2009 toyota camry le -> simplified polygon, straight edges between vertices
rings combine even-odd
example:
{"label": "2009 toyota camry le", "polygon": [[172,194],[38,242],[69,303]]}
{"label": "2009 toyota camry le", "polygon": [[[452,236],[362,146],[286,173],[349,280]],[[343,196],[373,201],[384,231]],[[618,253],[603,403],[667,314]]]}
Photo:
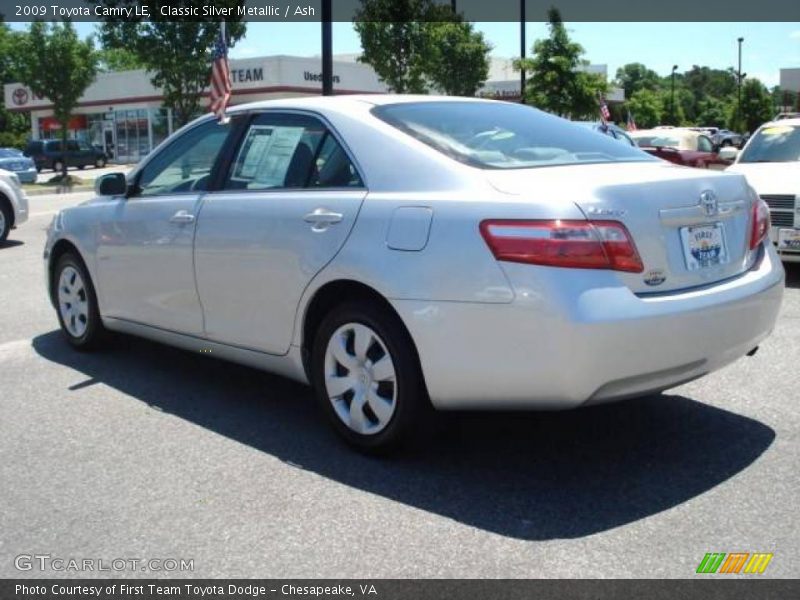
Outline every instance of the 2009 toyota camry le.
{"label": "2009 toyota camry le", "polygon": [[233,107],[225,124],[206,115],[172,135],[127,176],[112,174],[98,180],[96,198],[58,213],[49,230],[45,253],[48,290],[67,341],[78,349],[95,348],[109,330],[141,336],[267,370],[313,385],[323,409],[340,434],[362,450],[386,449],[411,436],[428,405],[438,409],[564,409],[648,394],[700,377],[754,350],[774,327],[783,292],[784,271],[768,238],[770,212],[742,176],[675,166],[615,140],[530,107],[501,102],[443,97],[375,95],[277,100]]}

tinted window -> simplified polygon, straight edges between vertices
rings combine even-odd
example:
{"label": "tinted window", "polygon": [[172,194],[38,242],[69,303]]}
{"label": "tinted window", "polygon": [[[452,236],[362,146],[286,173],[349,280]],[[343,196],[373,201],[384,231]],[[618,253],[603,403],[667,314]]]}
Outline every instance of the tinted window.
{"label": "tinted window", "polygon": [[361,186],[361,181],[346,154],[321,122],[315,118],[303,115],[264,113],[256,117],[245,135],[226,182],[226,189],[256,190],[290,188]]}
{"label": "tinted window", "polygon": [[210,179],[210,173],[230,131],[230,123],[221,126],[215,119],[196,126],[182,134],[152,158],[141,172],[137,182],[137,196],[148,196],[207,190]]}
{"label": "tinted window", "polygon": [[765,127],[758,131],[743,151],[739,159],[739,163],[766,162],[792,162],[800,160],[800,126],[775,125]]}
{"label": "tinted window", "polygon": [[447,102],[396,103],[375,108],[372,112],[381,119],[441,152],[461,162],[481,168],[505,169],[602,162],[652,161],[657,160],[635,148],[621,144],[612,137],[599,135],[580,126],[527,106],[502,102]]}

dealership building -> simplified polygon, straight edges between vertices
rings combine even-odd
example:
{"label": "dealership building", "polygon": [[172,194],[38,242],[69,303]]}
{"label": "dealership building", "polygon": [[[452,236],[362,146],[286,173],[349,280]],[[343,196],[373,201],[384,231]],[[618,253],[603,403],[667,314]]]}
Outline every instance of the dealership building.
{"label": "dealership building", "polygon": [[[163,92],[151,84],[151,77],[143,69],[132,71],[101,73],[80,99],[69,124],[69,137],[83,140],[103,148],[112,161],[122,163],[137,162],[175,130],[171,110],[163,108]],[[231,105],[268,99],[320,95],[322,85],[320,57],[300,57],[280,55],[245,59],[230,59],[232,87]],[[18,83],[4,85],[5,107],[10,110],[31,112],[31,138],[48,139],[60,137],[61,124],[54,118],[51,104],[47,99],[35,97],[28,88]],[[334,89],[336,94],[381,93],[387,90],[369,65],[357,62],[357,54],[335,56],[333,64]],[[492,57],[489,79],[477,95],[508,100],[518,100],[520,96],[520,74],[513,70],[512,60]],[[588,70],[607,76],[605,65],[591,65]],[[613,90],[608,102],[621,101],[621,90]]]}
{"label": "dealership building", "polygon": [[[69,125],[69,136],[103,147],[111,159],[121,163],[138,161],[171,133],[175,127],[170,110],[163,108],[162,92],[151,84],[151,77],[143,70],[101,73],[80,100]],[[267,99],[317,95],[321,92],[320,59],[313,57],[271,56],[230,61],[232,88],[231,105]],[[54,119],[52,106],[48,100],[35,97],[30,90],[20,84],[6,84],[3,89],[6,109],[31,112],[31,135],[33,139],[59,138],[61,125]],[[337,93],[378,93],[386,90],[370,66],[353,61],[334,61],[334,86]]]}

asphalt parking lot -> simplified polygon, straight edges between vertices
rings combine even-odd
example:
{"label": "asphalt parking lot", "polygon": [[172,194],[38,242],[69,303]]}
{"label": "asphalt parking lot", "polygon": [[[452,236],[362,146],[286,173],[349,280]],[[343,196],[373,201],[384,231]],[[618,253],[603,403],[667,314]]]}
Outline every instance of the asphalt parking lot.
{"label": "asphalt parking lot", "polygon": [[[316,412],[308,389],[282,378],[136,339],[120,339],[104,354],[73,353],[58,333],[56,317],[45,296],[41,256],[46,226],[57,208],[88,198],[88,193],[31,198],[32,219],[0,247],[0,559],[0,577],[90,576],[99,574],[15,569],[15,556],[41,554],[69,559],[163,558],[194,559],[194,571],[168,575],[202,577],[638,577],[691,577],[706,552],[769,552],[775,555],[762,577],[796,577],[800,570],[800,527],[797,512],[800,489],[800,265],[788,267],[786,296],[777,329],[756,354],[706,378],[653,397],[566,413],[450,415],[442,418],[433,441],[407,454],[384,461],[360,456],[343,447]],[[151,572],[125,571],[99,575],[160,576]]]}

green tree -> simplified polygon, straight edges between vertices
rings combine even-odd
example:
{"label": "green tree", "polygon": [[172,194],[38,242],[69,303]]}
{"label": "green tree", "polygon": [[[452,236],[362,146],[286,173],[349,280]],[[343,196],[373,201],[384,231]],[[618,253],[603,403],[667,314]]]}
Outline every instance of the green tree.
{"label": "green tree", "polygon": [[730,110],[730,101],[723,99],[711,97],[700,101],[698,105],[698,112],[696,120],[696,124],[705,126],[724,127]]}
{"label": "green tree", "polygon": [[658,74],[641,63],[629,63],[617,69],[615,81],[616,85],[623,88],[625,93],[625,98],[631,98],[635,92],[644,89],[655,91],[659,88],[660,78]]}
{"label": "green tree", "polygon": [[[0,85],[19,81],[15,69],[14,59],[19,56],[22,49],[21,45],[25,36],[24,32],[12,32],[8,26],[0,20]],[[22,147],[30,133],[30,119],[28,113],[7,110],[4,106],[0,105],[0,146],[9,146]]]}
{"label": "green tree", "polygon": [[[97,4],[111,8],[145,6],[149,8],[150,18],[135,17],[128,19],[109,18],[103,23],[101,35],[104,49],[127,49],[152,76],[151,83],[163,91],[165,106],[173,110],[173,118],[178,126],[185,124],[201,112],[201,98],[209,84],[211,71],[211,50],[220,33],[220,22],[213,17],[189,21],[172,21],[160,15],[160,7],[168,5],[174,8],[196,7],[201,3],[191,0],[163,2],[154,0],[92,0]],[[226,32],[229,46],[233,46],[245,33],[246,25],[237,16],[226,21]],[[236,9],[241,3],[237,0],[217,0],[214,7]]]}
{"label": "green tree", "polygon": [[492,48],[485,40],[482,33],[474,31],[473,24],[460,21],[426,23],[427,43],[430,49],[424,71],[432,84],[447,95],[462,96],[474,96],[479,88],[483,86],[489,75],[489,54]]}
{"label": "green tree", "polygon": [[[48,25],[40,21],[36,21],[30,24],[29,32],[23,39],[17,61],[17,73],[21,82],[30,88],[34,94],[47,98],[53,105],[54,116],[61,123],[62,149],[65,149],[68,133],[68,123],[73,111],[84,92],[94,80],[96,74],[97,58],[92,39],[80,40],[70,21]],[[66,178],[67,174],[66,160],[62,160],[62,177]]]}
{"label": "green tree", "polygon": [[660,124],[663,113],[663,105],[661,95],[658,93],[648,89],[640,89],[632,94],[627,100],[626,104],[638,127],[643,128],[649,128]]}
{"label": "green tree", "polygon": [[533,48],[533,58],[515,61],[515,69],[525,68],[529,75],[525,96],[528,102],[539,108],[555,114],[577,118],[596,115],[598,110],[598,96],[607,92],[607,85],[601,76],[585,72],[582,68],[588,65],[588,61],[581,59],[584,51],[580,44],[571,41],[559,12],[555,7],[548,10],[549,37],[535,42]]}
{"label": "green tree", "polygon": [[98,70],[101,72],[112,72],[132,70],[145,68],[145,66],[136,54],[125,48],[103,48],[98,51]]}
{"label": "green tree", "polygon": [[438,53],[440,58],[438,63],[433,59],[431,41],[432,33],[439,29],[439,36],[447,38],[457,47],[459,32],[441,27],[437,28],[432,24],[450,22],[458,20],[449,7],[435,4],[432,0],[361,0],[361,6],[354,17],[354,27],[361,38],[362,53],[358,61],[371,65],[379,77],[393,93],[427,93],[428,72],[433,64],[438,64],[437,74],[453,54],[453,48]]}
{"label": "green tree", "polygon": [[742,84],[741,99],[741,106],[739,110],[735,109],[738,102],[734,102],[729,119],[729,128],[735,131],[746,132],[753,132],[762,124],[773,117],[772,97],[764,84],[755,78],[749,78]]}

